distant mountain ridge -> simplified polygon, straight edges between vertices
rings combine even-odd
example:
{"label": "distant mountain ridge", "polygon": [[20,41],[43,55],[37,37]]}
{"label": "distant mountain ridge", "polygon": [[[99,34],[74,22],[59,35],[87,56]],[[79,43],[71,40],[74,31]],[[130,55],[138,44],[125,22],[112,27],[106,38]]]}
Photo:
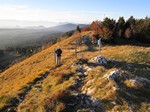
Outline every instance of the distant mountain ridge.
{"label": "distant mountain ridge", "polygon": [[[18,29],[24,28],[33,29],[48,28],[58,26],[65,25],[69,24],[67,25],[77,25],[79,24],[74,23],[66,22],[60,22],[56,23],[58,22],[43,21],[30,21],[24,20],[26,21],[11,20],[0,19],[0,30],[2,28],[11,29],[18,28],[16,29],[20,28]],[[83,25],[84,27],[84,24],[80,24],[79,25]]]}
{"label": "distant mountain ridge", "polygon": [[42,21],[30,21],[26,20],[22,21],[16,20],[10,20],[0,19],[0,28],[23,28],[31,26],[42,26],[40,25],[47,27],[52,27],[58,25],[56,22]]}
{"label": "distant mountain ridge", "polygon": [[[56,35],[58,32],[59,36],[65,32],[73,30],[75,30],[78,25],[78,24],[66,23],[68,24],[65,24],[53,27],[49,27],[47,28],[43,26],[34,26],[23,28],[0,28],[0,48],[8,47],[13,46],[21,45],[22,44],[26,44],[31,43],[32,40],[32,44],[38,42],[36,41],[42,38],[40,37],[48,36],[50,35],[52,37],[56,37],[51,35],[54,34]],[[80,27],[83,27],[87,25],[81,24],[79,24]]]}
{"label": "distant mountain ridge", "polygon": [[79,24],[67,23],[68,24],[63,24],[58,26],[52,27],[50,27],[48,28],[54,31],[59,31],[64,32],[68,31],[75,30],[78,25],[81,29],[82,28],[88,25],[84,24]]}

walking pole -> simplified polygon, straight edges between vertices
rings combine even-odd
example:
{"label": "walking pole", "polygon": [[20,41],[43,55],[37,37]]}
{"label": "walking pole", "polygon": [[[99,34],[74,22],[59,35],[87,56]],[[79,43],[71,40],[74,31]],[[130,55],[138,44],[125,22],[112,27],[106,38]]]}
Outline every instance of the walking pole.
{"label": "walking pole", "polygon": [[56,49],[54,48],[53,54],[54,52],[54,61],[56,64],[56,52],[55,54]]}
{"label": "walking pole", "polygon": [[77,39],[75,42],[75,58],[77,58]]}

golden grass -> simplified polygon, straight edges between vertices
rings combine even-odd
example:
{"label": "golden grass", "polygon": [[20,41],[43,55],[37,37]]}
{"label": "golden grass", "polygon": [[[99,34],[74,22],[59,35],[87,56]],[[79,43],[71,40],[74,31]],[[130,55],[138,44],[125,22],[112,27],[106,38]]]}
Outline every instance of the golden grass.
{"label": "golden grass", "polygon": [[[63,77],[64,76],[68,74],[69,73],[68,72],[72,73],[72,70],[67,71],[61,70],[60,72],[60,68],[64,68],[61,66],[61,67],[51,72],[48,76],[43,82],[42,87],[42,91],[37,91],[36,89],[32,89],[26,97],[26,99],[19,105],[18,110],[22,112],[24,112],[28,110],[33,110],[33,109],[33,107],[38,107],[37,110],[34,110],[38,112],[39,110],[39,106],[42,107],[51,105],[52,107],[54,106],[58,112],[59,109],[63,109],[64,108],[64,104],[61,102],[59,102],[57,101],[61,94],[62,94],[61,92],[65,91],[71,84],[72,86],[73,80],[72,78],[67,79],[69,80],[64,80],[61,84],[57,84],[57,81]],[[58,102],[57,106],[56,104],[55,106],[55,102]],[[43,111],[45,111],[45,108],[43,108]],[[64,74],[62,74],[63,72]],[[65,74],[66,72],[67,74]],[[49,98],[49,102],[48,100]],[[48,108],[50,108],[49,106]]]}
{"label": "golden grass", "polygon": [[[42,73],[43,73],[51,68],[55,66],[54,61],[53,50],[56,46],[61,45],[63,45],[67,40],[63,41],[65,42],[61,42],[41,52],[34,55],[23,61],[19,63],[14,65],[2,73],[0,75],[0,81],[1,85],[0,90],[0,95],[12,94],[19,90],[20,88],[26,84],[34,79]],[[74,53],[74,51],[73,50],[69,50],[69,52],[62,47],[64,46],[61,46],[63,50],[63,54],[62,57],[64,60]],[[70,41],[70,38],[69,39]]]}
{"label": "golden grass", "polygon": [[[75,73],[75,69],[71,69],[71,67],[72,63],[77,60],[76,59],[74,55],[75,51],[74,49],[70,49],[70,48],[74,48],[74,45],[70,43],[72,43],[82,35],[89,34],[89,32],[85,32],[81,34],[79,34],[73,35],[73,36],[66,39],[36,54],[21,62],[14,65],[2,73],[0,75],[0,81],[1,85],[0,88],[0,96],[7,96],[11,95],[16,96],[21,88],[34,80],[37,77],[46,71],[49,71],[50,68],[55,66],[53,53],[53,49],[59,45],[60,45],[63,51],[62,58],[62,63],[63,65],[55,70],[52,71],[44,81],[42,85],[42,92],[34,91],[36,90],[31,90],[29,94],[27,95],[25,99],[19,106],[19,108],[22,112],[28,109],[33,109],[34,111],[33,107],[34,107],[40,112],[40,110],[45,111],[43,107],[43,104],[44,100],[50,97],[54,97],[58,91],[65,91],[73,82],[73,76],[71,77],[67,80],[62,79],[63,76],[68,74],[71,73]],[[147,54],[150,52],[150,48],[141,47],[135,46],[131,46],[125,45],[127,46],[103,46],[103,47],[100,54],[99,54],[98,50],[98,46],[95,51],[86,51],[86,47],[85,46],[81,47],[78,51],[77,59],[81,58],[85,58],[90,59],[98,55],[104,55],[105,57],[110,58],[114,58],[118,59],[122,61],[132,62],[136,61],[136,56],[139,57],[139,53],[143,53],[143,57],[145,57],[145,52],[147,57],[143,59],[139,58],[138,63],[145,62],[143,63],[148,62],[150,58]],[[94,95],[94,97],[97,97],[101,99],[107,99],[112,100],[111,97],[116,94],[115,93],[111,88],[112,82],[108,82],[99,78],[109,71],[110,70],[103,67],[97,67],[95,71],[91,72],[86,79],[86,81],[94,79],[95,81],[94,85],[97,89],[97,91]],[[60,102],[56,109],[57,110],[64,108],[64,104]],[[0,105],[1,105],[5,107],[5,103],[4,101],[4,105],[1,102]],[[99,87],[103,87],[100,90]],[[51,96],[52,92],[54,94]],[[82,52],[80,51],[85,51],[86,52]],[[135,54],[137,55],[132,55]],[[107,95],[106,93],[107,90]],[[36,106],[39,105],[38,107]]]}
{"label": "golden grass", "polygon": [[[31,82],[37,77],[43,73],[47,71],[49,71],[49,69],[55,66],[53,53],[53,49],[60,45],[62,45],[61,46],[63,50],[62,58],[63,62],[62,63],[64,64],[72,61],[68,61],[68,58],[73,59],[74,59],[73,52],[74,54],[74,50],[70,49],[68,53],[68,51],[67,47],[70,47],[68,46],[64,48],[63,44],[64,46],[68,41],[72,42],[69,40],[75,37],[71,37],[67,39],[52,46],[51,47],[44,50],[28,58],[21,62],[14,65],[2,73],[0,75],[0,84],[1,82],[0,91],[0,95],[1,97],[5,95],[6,96],[13,95],[14,97],[18,94],[20,89],[27,85],[27,83]],[[4,103],[3,103],[4,105],[6,104]],[[7,101],[6,103],[8,103]],[[1,106],[1,102],[0,104]]]}

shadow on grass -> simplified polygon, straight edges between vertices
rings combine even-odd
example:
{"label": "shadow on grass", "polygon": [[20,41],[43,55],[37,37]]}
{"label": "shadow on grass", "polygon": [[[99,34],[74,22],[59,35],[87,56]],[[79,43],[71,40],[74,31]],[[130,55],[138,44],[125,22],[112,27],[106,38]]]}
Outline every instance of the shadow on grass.
{"label": "shadow on grass", "polygon": [[116,61],[112,60],[114,61],[108,61],[108,63],[106,64],[101,65],[96,63],[89,62],[87,61],[86,63],[87,65],[92,67],[103,66],[107,69],[110,69],[115,68],[127,71],[135,75],[140,77],[144,77],[150,79],[149,70],[150,72],[150,65],[146,64],[131,63],[128,63],[124,61],[118,61],[114,60]]}
{"label": "shadow on grass", "polygon": [[[94,110],[94,112],[105,112],[105,111],[102,105],[96,106],[92,106],[94,105],[90,104],[90,100],[88,99],[92,99],[90,98],[92,97],[85,94],[71,95],[73,94],[66,94],[68,95],[64,95],[66,96],[60,99],[64,104],[65,104],[66,108],[60,112],[91,112],[89,111]],[[81,110],[84,109],[84,111]],[[100,99],[99,101],[101,102]]]}
{"label": "shadow on grass", "polygon": [[75,73],[68,73],[70,74],[66,74],[59,79],[56,84],[56,85],[61,84],[65,81],[69,80],[74,74]]}
{"label": "shadow on grass", "polygon": [[87,48],[83,50],[77,52],[77,53],[81,53],[92,52],[96,52],[100,50],[95,47],[89,47],[91,48]]}
{"label": "shadow on grass", "polygon": [[[123,100],[124,102],[125,100],[128,105],[128,109],[132,112],[134,112],[140,110],[143,103],[148,104],[150,103],[150,97],[149,95],[150,91],[150,87],[146,88],[135,89],[130,87],[129,87],[122,83],[120,87],[119,87],[120,89],[116,91],[117,97],[116,102],[117,102],[121,105],[123,104]],[[120,85],[119,83],[118,86]]]}
{"label": "shadow on grass", "polygon": [[128,63],[124,61],[110,61],[105,65],[103,66],[108,69],[115,68],[116,68],[128,71],[137,76],[144,77],[150,79],[149,71],[150,67],[150,65],[146,64],[142,64],[132,63]]}

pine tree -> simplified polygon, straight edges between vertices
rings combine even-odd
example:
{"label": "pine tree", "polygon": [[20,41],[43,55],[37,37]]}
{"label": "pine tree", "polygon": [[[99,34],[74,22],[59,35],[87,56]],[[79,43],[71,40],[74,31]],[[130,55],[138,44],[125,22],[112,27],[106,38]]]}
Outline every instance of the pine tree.
{"label": "pine tree", "polygon": [[81,30],[79,26],[77,26],[76,31],[77,32],[81,33]]}

